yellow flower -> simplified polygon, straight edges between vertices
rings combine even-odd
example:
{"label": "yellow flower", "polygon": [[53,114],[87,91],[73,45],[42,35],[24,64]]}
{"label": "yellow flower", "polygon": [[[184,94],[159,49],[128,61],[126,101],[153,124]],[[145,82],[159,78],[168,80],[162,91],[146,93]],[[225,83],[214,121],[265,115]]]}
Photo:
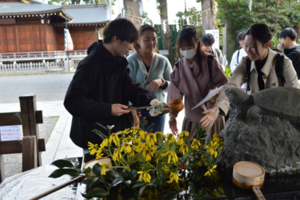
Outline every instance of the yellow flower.
{"label": "yellow flower", "polygon": [[184,137],[188,137],[189,136],[189,132],[185,131],[181,132],[178,136],[176,144],[178,145],[182,145],[184,142]]}
{"label": "yellow flower", "polygon": [[93,144],[94,143],[88,142],[88,150],[90,150],[94,148],[96,146],[98,146]]}
{"label": "yellow flower", "polygon": [[195,150],[199,149],[199,147],[201,144],[199,140],[195,139],[194,139],[191,145],[191,147],[194,151]]}
{"label": "yellow flower", "polygon": [[174,143],[175,142],[175,138],[173,134],[169,133],[167,135],[168,140],[170,143]]}
{"label": "yellow flower", "polygon": [[117,133],[112,133],[109,138],[109,144],[111,147],[111,143],[114,142],[116,146],[119,146],[120,144],[120,139],[119,141],[118,135],[122,134],[121,133],[121,132]]}
{"label": "yellow flower", "polygon": [[105,168],[106,168],[105,163],[100,163],[101,171],[101,175],[106,175]]}
{"label": "yellow flower", "polygon": [[124,143],[120,151],[122,152],[124,149],[124,153],[130,153],[131,152],[131,148],[130,144],[126,143]]}
{"label": "yellow flower", "polygon": [[121,154],[116,147],[115,149],[112,157],[114,161],[120,161],[118,160],[122,159],[122,155]]}
{"label": "yellow flower", "polygon": [[97,153],[97,149],[93,148],[95,149],[93,149],[90,151],[90,155],[95,155],[93,154]]}
{"label": "yellow flower", "polygon": [[128,128],[124,130],[123,133],[124,134],[129,134],[131,130]]}
{"label": "yellow flower", "polygon": [[148,172],[139,171],[136,173],[140,174],[139,179],[140,182],[142,178],[145,183],[150,183],[151,178],[150,174],[146,173]]}
{"label": "yellow flower", "polygon": [[170,173],[170,170],[168,166],[166,165],[165,164],[162,168],[162,170],[166,173]]}
{"label": "yellow flower", "polygon": [[212,142],[209,143],[211,144],[206,146],[207,150],[207,151],[210,155],[215,157],[216,158],[218,153],[217,149],[219,145],[217,142],[210,141]]}
{"label": "yellow flower", "polygon": [[204,176],[211,176],[216,172],[215,168],[218,166],[216,165],[214,166],[205,173]]}
{"label": "yellow flower", "polygon": [[96,159],[98,159],[102,158],[104,154],[102,152],[102,148],[99,148],[96,155]]}
{"label": "yellow flower", "polygon": [[180,150],[183,154],[184,157],[185,154],[188,150],[188,146],[185,144],[184,144],[180,147],[179,152]]}
{"label": "yellow flower", "polygon": [[177,154],[174,152],[170,150],[169,150],[165,153],[161,154],[161,158],[162,157],[168,156],[168,163],[169,163],[171,159],[173,159],[171,160],[175,163],[177,163],[178,159]]}
{"label": "yellow flower", "polygon": [[151,146],[155,145],[155,144],[157,141],[156,134],[154,133],[147,133],[146,139],[146,143]]}
{"label": "yellow flower", "polygon": [[106,137],[102,142],[100,146],[102,148],[106,147],[107,145],[108,147],[109,141]]}
{"label": "yellow flower", "polygon": [[170,181],[167,181],[167,183],[172,183],[174,180],[177,184],[179,179],[179,178],[177,173],[171,172],[170,177],[169,175]]}

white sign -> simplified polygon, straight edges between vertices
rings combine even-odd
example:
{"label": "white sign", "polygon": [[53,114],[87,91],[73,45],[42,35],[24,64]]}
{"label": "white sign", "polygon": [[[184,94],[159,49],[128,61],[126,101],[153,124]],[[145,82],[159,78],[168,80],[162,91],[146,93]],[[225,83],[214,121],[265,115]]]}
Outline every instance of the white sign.
{"label": "white sign", "polygon": [[207,35],[209,33],[213,35],[215,40],[214,44],[213,45],[214,48],[220,49],[219,40],[219,30],[217,29],[212,29],[210,30],[206,30],[205,34],[206,33]]}
{"label": "white sign", "polygon": [[21,127],[20,125],[17,125],[13,126],[0,126],[0,141],[6,141],[17,140],[21,140]]}

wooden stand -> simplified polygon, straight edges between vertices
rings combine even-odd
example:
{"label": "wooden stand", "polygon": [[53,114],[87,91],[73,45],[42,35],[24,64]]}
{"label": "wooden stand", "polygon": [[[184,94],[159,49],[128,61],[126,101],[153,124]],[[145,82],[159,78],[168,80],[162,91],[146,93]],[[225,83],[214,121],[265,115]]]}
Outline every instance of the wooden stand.
{"label": "wooden stand", "polygon": [[42,111],[36,111],[36,98],[34,94],[29,96],[23,96],[19,97],[20,103],[21,112],[4,113],[0,113],[0,126],[22,125],[23,133],[23,140],[17,141],[10,141],[0,142],[0,183],[4,180],[5,176],[4,169],[4,163],[3,154],[7,154],[22,153],[23,159],[23,163],[22,172],[26,171],[42,165],[41,152],[46,150],[45,147],[45,140],[39,138],[38,124],[43,123]]}

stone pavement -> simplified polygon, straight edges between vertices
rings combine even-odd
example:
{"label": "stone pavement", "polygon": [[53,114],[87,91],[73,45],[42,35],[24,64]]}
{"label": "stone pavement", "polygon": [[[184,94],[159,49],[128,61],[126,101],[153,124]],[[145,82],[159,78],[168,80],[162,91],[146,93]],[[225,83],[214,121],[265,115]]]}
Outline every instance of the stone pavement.
{"label": "stone pavement", "polygon": [[[42,153],[42,164],[44,165],[49,164],[55,160],[64,158],[81,157],[83,153],[82,149],[78,147],[73,143],[69,137],[70,130],[72,117],[65,109],[62,101],[51,101],[47,102],[37,102],[37,110],[43,110],[43,116],[46,117],[57,116],[58,118],[57,122],[46,144],[46,151]],[[19,103],[2,103],[0,106],[1,113],[5,112],[9,112],[20,111]],[[181,125],[183,120],[184,112],[183,110],[177,117],[178,130],[181,130]],[[171,133],[168,122],[169,118],[167,114],[164,133]]]}

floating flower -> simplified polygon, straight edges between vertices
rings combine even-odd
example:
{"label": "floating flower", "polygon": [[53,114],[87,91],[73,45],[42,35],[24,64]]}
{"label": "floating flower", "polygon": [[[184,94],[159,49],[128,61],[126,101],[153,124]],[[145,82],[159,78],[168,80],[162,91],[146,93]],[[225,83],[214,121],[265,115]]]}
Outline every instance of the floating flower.
{"label": "floating flower", "polygon": [[122,134],[120,133],[112,133],[109,138],[109,146],[111,146],[111,143],[114,142],[116,146],[119,146],[120,145],[120,141],[118,137],[119,134]]}
{"label": "floating flower", "polygon": [[219,145],[217,142],[215,142],[211,141],[209,145],[206,146],[207,150],[207,151],[210,155],[215,157],[216,158],[218,153],[217,149]]}
{"label": "floating flower", "polygon": [[180,151],[183,153],[183,157],[188,150],[188,146],[185,144],[181,145],[181,146],[179,150]]}
{"label": "floating flower", "polygon": [[190,134],[186,131],[182,131],[184,132],[181,132],[178,136],[176,144],[179,145],[185,144],[184,143],[184,137],[188,137],[189,135]]}
{"label": "floating flower", "polygon": [[161,158],[162,157],[168,156],[168,163],[172,160],[175,164],[178,160],[177,154],[173,151],[169,150],[165,153],[161,154]]}
{"label": "floating flower", "polygon": [[108,138],[105,138],[101,144],[100,147],[103,148],[109,145],[109,141]]}
{"label": "floating flower", "polygon": [[217,165],[215,165],[205,173],[204,176],[211,176],[215,173],[216,173],[215,167],[216,169]]}
{"label": "floating flower", "polygon": [[153,99],[150,103],[150,105],[155,106],[161,105],[160,104],[161,102],[157,99]]}
{"label": "floating flower", "polygon": [[120,152],[121,150],[121,152],[124,151],[124,153],[130,153],[131,152],[131,148],[130,144],[126,143],[124,145],[123,143],[123,147],[122,145]]}
{"label": "floating flower", "polygon": [[146,143],[150,145],[151,146],[153,146],[157,141],[156,134],[154,133],[149,133],[148,135],[147,133],[146,139]]}
{"label": "floating flower", "polygon": [[99,148],[97,151],[96,155],[96,159],[98,159],[102,158],[104,154],[102,152],[102,148]]}
{"label": "floating flower", "polygon": [[150,115],[153,117],[158,115],[162,113],[157,110],[153,108],[150,110]]}
{"label": "floating flower", "polygon": [[177,184],[178,183],[179,177],[177,173],[171,172],[170,177],[169,175],[170,180],[166,182],[168,183],[172,183],[174,180]]}
{"label": "floating flower", "polygon": [[140,182],[142,178],[145,183],[150,183],[151,178],[150,174],[146,173],[148,172],[141,171],[136,172],[139,174],[140,174],[139,179]]}
{"label": "floating flower", "polygon": [[93,143],[89,142],[88,143],[88,150],[90,150],[96,147],[97,145],[98,144],[94,145]]}

